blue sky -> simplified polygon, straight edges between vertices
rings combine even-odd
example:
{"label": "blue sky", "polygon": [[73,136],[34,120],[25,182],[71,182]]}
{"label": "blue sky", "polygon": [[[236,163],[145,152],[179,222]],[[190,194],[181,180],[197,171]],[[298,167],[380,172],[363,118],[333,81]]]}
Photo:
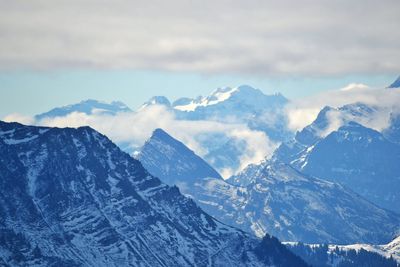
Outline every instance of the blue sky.
{"label": "blue sky", "polygon": [[10,113],[16,112],[28,115],[34,115],[48,110],[54,107],[75,103],[87,99],[95,99],[105,101],[121,100],[134,110],[153,95],[165,95],[172,101],[180,97],[195,97],[199,95],[206,95],[218,87],[227,86],[238,86],[242,84],[247,84],[260,89],[267,94],[279,92],[289,98],[299,98],[326,90],[338,89],[354,82],[367,84],[372,87],[379,87],[386,86],[396,79],[396,75],[384,75],[368,76],[358,75],[334,77],[309,78],[299,77],[264,77],[248,75],[201,75],[197,74],[155,71],[103,70],[65,70],[61,71],[12,71],[0,72],[0,116],[2,117]]}

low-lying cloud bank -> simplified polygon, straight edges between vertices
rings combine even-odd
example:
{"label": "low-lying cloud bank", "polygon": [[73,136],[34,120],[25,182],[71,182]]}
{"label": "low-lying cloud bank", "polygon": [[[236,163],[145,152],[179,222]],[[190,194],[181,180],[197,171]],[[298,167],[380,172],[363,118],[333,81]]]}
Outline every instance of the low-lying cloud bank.
{"label": "low-lying cloud bank", "polygon": [[[328,106],[336,108],[349,104],[356,103],[363,103],[368,105],[377,109],[371,118],[360,122],[366,126],[380,131],[388,126],[388,120],[390,112],[397,113],[400,111],[400,89],[396,89],[380,88],[381,89],[371,88],[362,84],[351,84],[343,88],[322,93],[308,97],[291,101],[287,106],[285,111],[288,119],[289,128],[295,131],[300,130],[311,123],[317,116],[319,112],[323,107]],[[331,112],[329,116],[332,126],[332,131],[340,127],[345,118],[341,118],[340,112]]]}
{"label": "low-lying cloud bank", "polygon": [[205,146],[199,142],[198,138],[201,134],[204,140],[204,134],[224,134],[229,138],[245,142],[246,148],[240,157],[240,166],[236,169],[227,168],[221,171],[226,178],[251,163],[259,162],[266,156],[270,155],[276,147],[277,144],[269,140],[268,136],[263,132],[249,129],[246,125],[238,123],[224,123],[208,120],[193,121],[176,119],[173,112],[162,106],[158,105],[154,105],[144,108],[137,112],[123,112],[116,115],[111,115],[96,113],[89,115],[84,113],[74,112],[62,117],[46,118],[36,122],[32,117],[28,117],[17,114],[10,114],[3,119],[6,121],[17,121],[26,124],[33,124],[42,126],[57,127],[72,127],[89,126],[108,136],[114,142],[120,144],[126,144],[132,150],[139,149],[150,136],[155,128],[161,128],[182,142],[201,156],[205,155],[209,152]]}
{"label": "low-lying cloud bank", "polygon": [[[176,138],[203,157],[210,152],[204,142],[207,137],[217,134],[222,134],[229,138],[246,144],[239,158],[239,165],[235,168],[224,168],[218,169],[224,177],[228,177],[252,163],[256,163],[271,155],[279,144],[270,140],[265,132],[251,129],[238,119],[233,119],[224,123],[214,120],[200,120],[194,121],[177,119],[173,111],[161,105],[152,105],[135,112],[123,112],[116,115],[109,115],[98,112],[88,115],[84,113],[75,112],[63,117],[48,118],[37,121],[32,117],[14,113],[2,119],[6,121],[15,121],[27,124],[55,127],[72,127],[89,126],[108,136],[114,142],[131,151],[139,149],[150,136],[155,128],[162,128]],[[374,89],[361,84],[350,84],[344,88],[322,93],[306,98],[291,101],[284,110],[288,123],[288,127],[294,131],[300,130],[312,122],[323,107],[328,106],[335,108],[348,104],[360,102],[369,105],[374,111],[366,117],[357,117],[357,121],[366,126],[380,131],[388,126],[390,113],[399,113],[400,89]],[[324,136],[337,129],[347,121],[353,119],[351,115],[343,113],[336,109],[332,109],[327,115],[330,125],[320,136]],[[278,114],[265,114],[265,118],[273,118]]]}

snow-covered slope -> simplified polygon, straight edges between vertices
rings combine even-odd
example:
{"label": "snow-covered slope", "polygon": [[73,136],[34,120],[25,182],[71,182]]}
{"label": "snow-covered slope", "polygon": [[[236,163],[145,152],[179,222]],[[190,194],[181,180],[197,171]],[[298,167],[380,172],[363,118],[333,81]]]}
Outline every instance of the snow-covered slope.
{"label": "snow-covered slope", "polygon": [[213,92],[210,96],[204,97],[199,97],[195,99],[183,98],[181,98],[177,100],[173,103],[173,107],[178,110],[185,111],[194,111],[198,108],[200,107],[204,107],[217,104],[226,100],[230,98],[234,94],[238,91],[238,88],[232,88],[226,87],[224,88],[219,88]]}
{"label": "snow-covered slope", "polygon": [[50,118],[66,116],[74,112],[78,112],[88,114],[94,114],[96,113],[114,115],[120,112],[127,112],[131,111],[123,102],[116,101],[109,103],[102,102],[95,100],[90,99],[88,100],[82,101],[79,103],[66,106],[62,107],[58,107],[53,109],[49,111],[35,116],[35,120],[41,120],[46,118]]}
{"label": "snow-covered slope", "polygon": [[287,103],[287,99],[280,94],[270,95],[265,95],[259,90],[247,85],[243,85],[235,88],[224,87],[226,88],[219,88],[206,97],[197,97],[196,99],[182,98],[175,101],[172,106],[175,109],[188,112],[194,112],[191,116],[206,116],[212,113],[218,113],[221,115],[227,115],[222,108],[231,109],[233,106],[240,107],[237,111],[237,113],[247,112],[244,108],[250,108],[251,111],[257,111],[279,107]]}
{"label": "snow-covered slope", "polygon": [[195,99],[179,99],[173,103],[172,107],[177,113],[178,117],[191,120],[215,120],[224,122],[229,121],[233,121],[246,124],[252,129],[264,131],[270,138],[276,141],[286,140],[291,134],[290,130],[287,128],[286,119],[283,108],[288,102],[286,98],[280,94],[266,95],[260,90],[247,85],[243,85],[235,88],[220,88],[216,90],[208,96]]}
{"label": "snow-covered slope", "polygon": [[[389,241],[400,228],[400,215],[381,209],[350,190],[338,184],[314,178],[297,171],[289,165],[279,161],[274,160],[264,162],[258,166],[258,170],[254,171],[254,165],[249,170],[253,176],[252,181],[246,186],[247,191],[246,204],[240,213],[243,217],[242,229],[251,229],[260,236],[267,232],[285,241],[298,241],[314,243],[334,243],[345,244],[358,242],[375,243],[381,243]],[[241,174],[247,177],[246,170]]]}
{"label": "snow-covered slope", "polygon": [[[271,161],[265,161],[261,164],[250,166],[235,178],[239,181],[246,179],[246,184],[242,186],[230,184],[220,179],[198,177],[194,174],[193,179],[183,179],[181,191],[195,200],[203,209],[216,218],[226,223],[233,224],[260,237],[268,233],[276,236],[286,241],[321,242],[350,243],[359,242],[385,242],[391,239],[394,232],[399,228],[400,222],[399,216],[381,209],[370,203],[353,192],[337,184],[309,177],[297,171],[288,165],[281,162]],[[157,144],[157,149],[152,149],[150,153],[144,153],[141,159],[145,167],[147,162],[151,162],[150,172],[159,173],[161,180],[170,178],[164,178],[162,169],[174,170],[176,166],[180,166],[179,157],[163,157],[164,151],[178,150],[173,148],[177,141],[170,138],[160,140]],[[179,152],[184,150],[183,144],[179,142]],[[161,156],[163,160],[158,165],[157,161]],[[187,147],[185,154],[191,152]],[[190,161],[184,163],[190,166]]]}
{"label": "snow-covered slope", "polygon": [[[374,252],[382,255],[388,258],[392,257],[397,261],[398,261],[400,265],[400,236],[399,236],[387,244],[381,245],[360,244],[356,244],[341,246],[337,246],[339,249],[344,250],[349,250],[351,249],[356,250],[365,249],[363,250]],[[328,247],[333,251],[336,247],[336,245],[331,245]]]}
{"label": "snow-covered slope", "polygon": [[[259,241],[236,229],[220,223],[204,212],[191,200],[181,195],[177,187],[169,187],[148,173],[139,162],[123,152],[106,137],[88,127],[73,129],[66,129],[22,126],[21,124],[0,122],[0,264],[6,266],[192,266],[259,266],[272,265],[280,260],[274,253],[274,248],[268,249],[269,256],[268,261],[258,255],[259,248],[266,248]],[[300,262],[293,262],[285,266],[305,266]]]}
{"label": "snow-covered slope", "polygon": [[380,246],[381,250],[388,254],[385,255],[391,254],[400,264],[400,236],[394,239],[394,240],[387,244]]}
{"label": "snow-covered slope", "polygon": [[291,251],[305,260],[312,266],[317,267],[328,267],[330,266],[335,267],[340,266],[357,267],[361,266],[382,267],[396,267],[400,266],[400,262],[399,251],[393,248],[399,247],[399,238],[397,238],[388,244],[382,245],[358,244],[345,245],[325,244],[307,244],[295,242],[288,242],[284,243]]}

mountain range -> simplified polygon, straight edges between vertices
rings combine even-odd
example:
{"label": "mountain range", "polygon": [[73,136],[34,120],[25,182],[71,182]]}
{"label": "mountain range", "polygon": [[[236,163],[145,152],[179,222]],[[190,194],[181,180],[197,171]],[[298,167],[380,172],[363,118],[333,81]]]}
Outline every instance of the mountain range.
{"label": "mountain range", "polygon": [[84,113],[88,115],[95,114],[100,114],[115,115],[121,112],[131,112],[132,110],[123,103],[119,101],[114,101],[110,103],[102,102],[93,99],[89,99],[76,104],[73,104],[61,107],[58,107],[44,113],[39,114],[35,116],[35,119],[39,121],[48,118],[63,117],[75,112]]}
{"label": "mountain range", "polygon": [[[245,85],[234,88],[221,88],[217,89],[209,95],[204,97],[200,96],[196,98],[180,98],[172,103],[164,96],[156,96],[151,98],[135,111],[138,114],[155,105],[164,107],[169,112],[178,120],[193,121],[209,121],[235,125],[243,125],[251,130],[263,133],[273,142],[280,142],[288,140],[294,135],[287,125],[287,119],[283,108],[290,101],[280,94],[265,95],[261,90]],[[194,137],[205,152],[203,158],[220,172],[227,170],[235,173],[242,165],[240,160],[246,152],[246,140],[236,138],[228,132],[216,132],[211,130]],[[66,116],[74,112],[84,113],[88,115],[97,114],[116,115],[127,112],[133,112],[124,104],[120,102],[105,103],[94,100],[88,100],[75,104],[57,108],[35,116],[37,122],[49,120],[53,118]],[[137,145],[136,141],[130,145],[125,142],[116,143],[131,155],[136,152]]]}
{"label": "mountain range", "polygon": [[[259,165],[251,165],[236,177],[237,183],[222,180],[214,171],[203,173],[198,171],[200,165],[204,169],[210,169],[210,166],[204,167],[205,162],[198,157],[191,156],[192,162],[184,155],[193,155],[192,151],[160,129],[157,129],[146,143],[140,153],[139,159],[148,171],[163,180],[170,181],[170,176],[179,177],[174,183],[180,187],[182,193],[194,199],[205,211],[225,223],[234,225],[248,232],[252,232],[257,236],[261,237],[269,233],[285,241],[299,241],[311,243],[327,242],[341,244],[358,242],[379,243],[387,242],[395,236],[400,224],[400,216],[380,208],[366,200],[350,190],[340,185],[303,174],[287,164],[277,160],[271,161],[267,160]],[[183,175],[180,173],[191,173],[191,177]],[[242,177],[247,183],[241,183]]]}
{"label": "mountain range", "polygon": [[5,266],[210,266],[307,266],[302,260],[291,253],[278,242],[268,242],[268,235],[261,241],[235,228],[226,225],[213,218],[196,205],[194,201],[183,196],[175,185],[170,187],[148,173],[137,160],[122,151],[105,136],[88,127],[74,128],[53,128],[26,126],[16,123],[0,122],[0,225],[1,230],[0,243],[0,265]]}
{"label": "mountain range", "polygon": [[[281,143],[271,157],[267,157],[260,163],[254,163],[224,181],[219,171],[229,168],[237,170],[248,144],[246,139],[237,139],[228,132],[207,131],[195,136],[194,140],[206,151],[202,158],[162,129],[156,129],[137,153],[129,155],[121,151],[120,147],[133,147],[123,143],[114,144],[105,136],[89,127],[71,128],[56,128],[27,126],[16,123],[0,123],[0,266],[276,266],[365,266],[398,266],[391,257],[399,260],[400,211],[398,206],[400,187],[400,131],[400,117],[396,106],[391,108],[359,102],[337,107],[324,107],[311,124],[295,133],[289,129],[285,109],[290,101],[280,94],[266,95],[257,89],[245,85],[234,88],[219,88],[208,96],[193,98],[181,98],[171,103],[165,96],[153,97],[134,112],[121,102],[107,103],[91,100],[54,109],[35,116],[36,124],[75,113],[81,113],[98,118],[136,118],[154,106],[161,106],[177,120],[197,122],[204,121],[243,126],[253,131],[261,132],[275,143]],[[398,88],[399,79],[387,88]],[[383,118],[388,121],[386,127],[381,127]],[[294,241],[282,244],[275,236],[284,241]]]}

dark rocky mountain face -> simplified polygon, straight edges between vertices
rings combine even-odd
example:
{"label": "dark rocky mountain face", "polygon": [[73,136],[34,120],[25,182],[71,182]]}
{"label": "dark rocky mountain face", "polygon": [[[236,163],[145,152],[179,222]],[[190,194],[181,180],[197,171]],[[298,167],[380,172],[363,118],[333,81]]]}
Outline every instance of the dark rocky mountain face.
{"label": "dark rocky mountain face", "polygon": [[[170,185],[191,184],[200,179],[210,177],[222,179],[218,172],[215,171],[211,166],[180,142],[172,137],[161,129],[156,129],[149,140],[143,146],[137,158],[152,175],[162,178],[162,181]],[[174,165],[170,163],[174,161]]]}
{"label": "dark rocky mountain face", "polygon": [[[177,187],[169,187],[156,178],[147,173],[140,163],[123,152],[104,136],[88,127],[69,129],[30,127],[14,123],[0,122],[0,264],[7,266],[192,266],[238,266],[262,266],[266,264],[254,253],[259,241],[238,230],[220,223],[204,212],[191,200],[181,195]],[[279,259],[271,256],[272,263]]]}
{"label": "dark rocky mountain face", "polygon": [[[337,184],[322,180],[313,178],[298,171],[289,165],[279,161],[265,161],[258,165],[251,165],[238,175],[227,181],[210,176],[206,178],[193,172],[193,177],[189,180],[184,177],[175,183],[182,186],[181,191],[192,198],[207,212],[222,222],[228,223],[261,237],[268,233],[286,241],[299,241],[315,243],[321,242],[342,243],[370,242],[375,243],[388,241],[399,227],[400,217],[375,206],[355,193]],[[168,180],[172,172],[167,175],[161,170],[166,169],[176,172],[179,166],[184,162],[184,166],[199,166],[196,161],[191,162],[187,160],[183,161],[177,155],[168,157],[165,161],[166,151],[179,151],[184,155],[192,152],[181,143],[171,137],[162,139],[153,136],[146,144],[158,144],[148,151],[148,147],[144,146],[141,159],[150,172],[159,173],[160,180]],[[158,165],[159,158],[163,159]]]}

